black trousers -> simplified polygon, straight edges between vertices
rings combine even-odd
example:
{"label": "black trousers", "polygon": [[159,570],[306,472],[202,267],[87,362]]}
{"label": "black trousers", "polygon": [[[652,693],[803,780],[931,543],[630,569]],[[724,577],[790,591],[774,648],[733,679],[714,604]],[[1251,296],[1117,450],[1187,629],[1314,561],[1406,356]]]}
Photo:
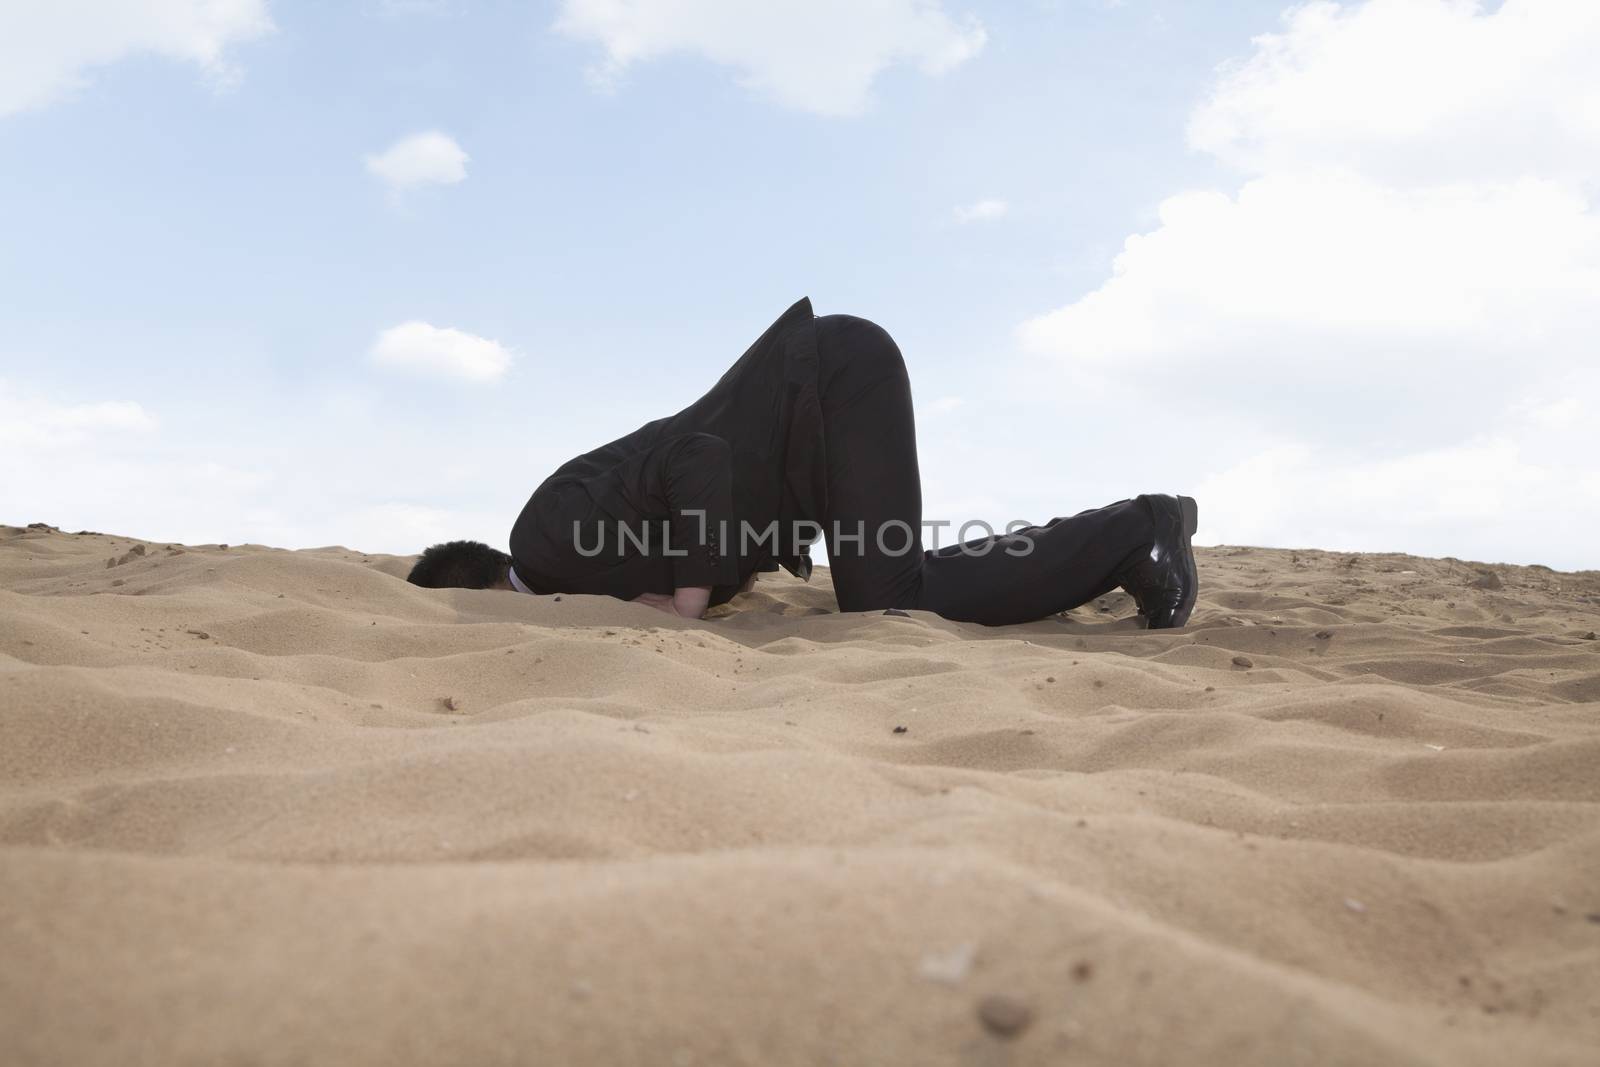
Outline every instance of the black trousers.
{"label": "black trousers", "polygon": [[822,523],[837,599],[842,610],[924,609],[949,619],[999,625],[1036,620],[1079,605],[1118,587],[1118,573],[1152,547],[1155,521],[1145,504],[1133,498],[1045,523],[930,550],[922,548],[922,504],[910,383],[899,347],[881,326],[856,316],[835,314],[817,317],[819,388],[827,457],[827,507]]}

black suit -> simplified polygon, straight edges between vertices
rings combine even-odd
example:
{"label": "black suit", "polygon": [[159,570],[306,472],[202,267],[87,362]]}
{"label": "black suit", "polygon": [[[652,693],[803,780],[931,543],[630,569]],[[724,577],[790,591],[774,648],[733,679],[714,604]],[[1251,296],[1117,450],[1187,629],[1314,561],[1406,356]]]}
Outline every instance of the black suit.
{"label": "black suit", "polygon": [[[685,409],[567,463],[538,488],[518,518],[511,539],[514,571],[535,592],[603,593],[627,599],[688,586],[712,586],[711,603],[726,601],[752,572],[781,563],[800,576],[810,575],[802,521],[817,524],[810,537],[827,536],[834,589],[841,609],[921,608],[952,619],[1002,624],[1040,619],[1111,591],[1154,544],[1156,521],[1148,502],[1130,499],[1065,518],[925,551],[912,396],[904,359],[890,335],[873,322],[851,315],[813,316],[808,299],[801,299],[773,324],[706,395]],[[773,539],[752,544],[745,528],[776,533]],[[631,541],[615,537],[618,522],[634,533]]]}
{"label": "black suit", "polygon": [[[795,519],[813,519],[823,512],[823,432],[819,400],[816,321],[809,298],[802,298],[777,319],[703,397],[674,415],[645,424],[636,431],[567,462],[536,489],[515,523],[509,543],[517,575],[537,592],[601,593],[630,599],[644,592],[670,593],[680,586],[712,586],[712,604],[728,600],[752,572],[781,564],[802,577],[809,576],[811,560],[795,536]],[[777,523],[771,538],[741,537],[743,526],[765,533]],[[634,534],[618,537],[618,522]],[[671,533],[664,546],[663,522]]]}

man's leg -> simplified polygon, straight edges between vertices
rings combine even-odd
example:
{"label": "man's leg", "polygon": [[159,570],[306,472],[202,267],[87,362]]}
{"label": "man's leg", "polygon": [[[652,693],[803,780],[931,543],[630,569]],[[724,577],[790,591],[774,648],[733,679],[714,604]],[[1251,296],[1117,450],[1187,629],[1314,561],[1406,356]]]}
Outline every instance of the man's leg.
{"label": "man's leg", "polygon": [[829,500],[823,522],[836,594],[842,611],[895,607],[927,609],[949,619],[998,625],[1035,620],[1077,606],[1118,587],[1124,575],[1150,557],[1152,546],[1173,539],[1160,531],[1149,499],[1126,500],[1026,529],[924,553],[921,541],[921,497],[910,386],[901,353],[889,334],[871,321],[847,315],[828,315],[816,319]]}
{"label": "man's leg", "polygon": [[1015,531],[947,547],[926,556],[920,606],[948,618],[998,625],[1033,621],[1080,605],[1119,587],[1121,574],[1148,553],[1154,536],[1150,511],[1138,500],[1127,500]]}
{"label": "man's leg", "polygon": [[[875,323],[855,316],[835,314],[817,317],[819,391],[827,464],[827,505],[823,521],[835,591],[842,611],[919,606],[923,563],[920,483],[910,385],[901,352],[888,333]],[[836,547],[833,541],[835,529],[844,535]]]}

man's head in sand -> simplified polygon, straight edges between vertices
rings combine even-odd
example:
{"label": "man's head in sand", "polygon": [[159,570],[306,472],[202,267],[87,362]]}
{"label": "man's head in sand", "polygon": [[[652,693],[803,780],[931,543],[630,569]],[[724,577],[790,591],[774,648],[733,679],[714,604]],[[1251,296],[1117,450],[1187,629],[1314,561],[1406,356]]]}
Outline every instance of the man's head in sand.
{"label": "man's head in sand", "polygon": [[432,545],[426,549],[406,579],[413,584],[430,588],[513,589],[506,575],[512,559],[509,555],[480,542],[460,540]]}

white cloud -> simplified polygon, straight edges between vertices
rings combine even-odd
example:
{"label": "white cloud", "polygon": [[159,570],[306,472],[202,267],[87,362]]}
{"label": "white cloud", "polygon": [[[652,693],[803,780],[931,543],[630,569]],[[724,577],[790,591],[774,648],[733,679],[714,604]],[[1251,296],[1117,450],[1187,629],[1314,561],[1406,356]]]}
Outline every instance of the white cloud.
{"label": "white cloud", "polygon": [[601,83],[614,83],[631,64],[677,53],[690,53],[735,70],[741,84],[790,108],[831,116],[855,115],[866,109],[875,77],[891,65],[910,62],[927,75],[941,75],[976,55],[986,42],[986,32],[975,17],[952,18],[937,0],[738,0],[565,0],[554,28],[570,37],[598,43],[605,49],[606,61],[591,72]]}
{"label": "white cloud", "polygon": [[199,65],[214,82],[225,85],[237,78],[237,70],[226,61],[227,48],[273,31],[265,0],[8,0],[0,5],[0,117],[41,107],[87,84],[86,72],[132,55],[154,54]]}
{"label": "white cloud", "polygon": [[[1197,485],[1210,541],[1373,551],[1430,546],[1429,553],[1495,561],[1538,562],[1569,567],[1600,566],[1588,533],[1600,516],[1600,472],[1591,459],[1600,449],[1600,420],[1575,417],[1570,397],[1515,404],[1465,440],[1423,449],[1370,453],[1356,443],[1331,449],[1288,440],[1208,476]],[[1581,373],[1561,386],[1585,396],[1600,395],[1600,374]]]}
{"label": "white cloud", "polygon": [[449,185],[458,183],[466,179],[466,164],[470,158],[452,137],[437,131],[426,131],[401,138],[381,154],[365,156],[366,169],[398,193],[426,185]]}
{"label": "white cloud", "polygon": [[1162,202],[1158,230],[1129,238],[1108,280],[1081,300],[1024,324],[1022,337],[1030,346],[1121,369],[1149,363],[1176,364],[1200,374],[1245,369],[1285,382],[1355,366],[1380,366],[1390,375],[1421,369],[1479,376],[1500,373],[1517,354],[1539,352],[1538,362],[1569,363],[1589,357],[1588,339],[1600,333],[1600,303],[1591,299],[1600,281],[1600,218],[1572,185],[1531,177],[1508,183],[1471,183],[1425,188],[1387,187],[1357,173],[1277,172],[1248,181],[1235,196],[1212,192],[1183,193]]}
{"label": "white cloud", "polygon": [[[1509,0],[1493,12],[1466,0],[1371,0],[1363,5],[1308,4],[1288,11],[1282,33],[1256,38],[1253,56],[1228,68],[1190,121],[1190,143],[1247,172],[1238,190],[1180,192],[1161,203],[1157,228],[1128,238],[1107,279],[1095,290],[1018,328],[1024,347],[1056,356],[1074,377],[1093,386],[1159,380],[1166,402],[1142,390],[1145,421],[1187,427],[1198,413],[1232,423],[1207,466],[1201,441],[1174,457],[1214,499],[1201,502],[1209,535],[1227,540],[1526,557],[1600,565],[1582,531],[1600,519],[1600,486],[1581,461],[1595,445],[1561,398],[1595,364],[1593,338],[1600,335],[1600,220],[1591,183],[1600,163],[1600,78],[1589,59],[1600,52],[1600,3]],[[1236,455],[1246,441],[1266,443],[1254,458]]]}
{"label": "white cloud", "polygon": [[989,221],[1004,217],[1010,208],[1006,201],[999,199],[984,199],[970,205],[956,207],[954,214],[957,222],[963,224],[978,221]]}
{"label": "white cloud", "polygon": [[1194,112],[1188,129],[1195,147],[1252,172],[1338,168],[1359,170],[1383,181],[1401,184],[1452,184],[1467,178],[1506,181],[1534,173],[1550,178],[1600,173],[1600,82],[1595,75],[1595,47],[1600,35],[1600,5],[1587,0],[1508,0],[1490,15],[1480,0],[1374,0],[1365,4],[1308,3],[1289,12],[1283,32],[1257,38],[1254,55],[1226,69],[1211,98]]}
{"label": "white cloud", "polygon": [[376,365],[410,371],[430,376],[459,379],[470,382],[489,382],[499,379],[509,367],[514,354],[498,342],[456,329],[436,327],[423,321],[410,321],[381,331],[373,343],[369,355]]}
{"label": "white cloud", "polygon": [[[272,385],[259,381],[216,396],[209,411],[179,410],[161,422],[135,402],[53,396],[13,381],[0,380],[0,522],[19,525],[35,521],[159,540],[307,547],[340,543],[368,551],[413,552],[434,541],[466,536],[501,544],[529,488],[485,465],[439,454],[411,430],[378,412],[325,411],[312,393],[274,396],[270,420],[256,418]],[[477,426],[487,451],[519,448],[515,426]]]}
{"label": "white cloud", "polygon": [[138,403],[130,401],[107,401],[61,404],[32,393],[23,393],[0,378],[0,446],[41,448],[74,445],[107,433],[146,432],[156,428],[156,420]]}

